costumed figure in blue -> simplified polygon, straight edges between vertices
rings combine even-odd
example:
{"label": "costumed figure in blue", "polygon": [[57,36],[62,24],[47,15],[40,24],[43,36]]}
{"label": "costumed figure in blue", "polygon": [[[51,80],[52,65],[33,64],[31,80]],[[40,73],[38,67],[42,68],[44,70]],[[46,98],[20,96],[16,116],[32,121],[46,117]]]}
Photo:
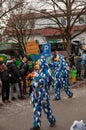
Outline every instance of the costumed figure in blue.
{"label": "costumed figure in blue", "polygon": [[50,71],[48,67],[48,65],[44,59],[40,59],[40,61],[38,61],[38,63],[35,67],[36,70],[33,81],[32,82],[33,91],[31,95],[31,99],[33,106],[34,120],[33,124],[33,128],[29,129],[32,130],[40,130],[41,123],[41,119],[39,118],[41,118],[42,110],[42,108],[44,112],[47,116],[48,121],[49,121],[51,127],[53,127],[55,125],[56,121],[51,108],[50,105],[50,96],[49,91],[50,87],[49,89],[50,85],[49,82],[50,78],[51,74],[50,76]]}
{"label": "costumed figure in blue", "polygon": [[57,55],[54,55],[53,60],[53,66],[54,72],[53,76],[54,74],[53,80],[54,78],[54,92],[55,90],[54,100],[60,100],[60,90],[63,89],[66,93],[68,96],[68,97],[72,97],[73,95],[74,94],[70,91],[68,83],[69,69],[69,67],[63,56],[59,54],[55,54]]}

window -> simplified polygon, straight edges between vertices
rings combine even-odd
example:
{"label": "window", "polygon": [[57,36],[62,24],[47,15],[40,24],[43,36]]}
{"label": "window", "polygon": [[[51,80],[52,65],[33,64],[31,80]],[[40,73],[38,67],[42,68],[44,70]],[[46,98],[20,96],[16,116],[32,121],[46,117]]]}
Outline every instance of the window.
{"label": "window", "polygon": [[62,25],[66,25],[66,19],[65,18],[61,18],[61,21]]}
{"label": "window", "polygon": [[85,22],[83,17],[80,17],[79,20],[79,24],[84,24]]}
{"label": "window", "polygon": [[55,44],[51,44],[51,51],[65,51],[65,47],[64,47],[63,43],[53,43]]}

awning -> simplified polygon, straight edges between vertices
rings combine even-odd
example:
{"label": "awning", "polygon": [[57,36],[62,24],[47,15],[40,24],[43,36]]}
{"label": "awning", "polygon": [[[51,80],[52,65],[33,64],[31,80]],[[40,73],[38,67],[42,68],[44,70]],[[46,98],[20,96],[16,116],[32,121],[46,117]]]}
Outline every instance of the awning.
{"label": "awning", "polygon": [[57,39],[59,40],[51,40],[47,42],[50,44],[62,43],[62,39]]}
{"label": "awning", "polygon": [[56,44],[57,42],[57,40],[51,40],[47,42],[50,44]]}

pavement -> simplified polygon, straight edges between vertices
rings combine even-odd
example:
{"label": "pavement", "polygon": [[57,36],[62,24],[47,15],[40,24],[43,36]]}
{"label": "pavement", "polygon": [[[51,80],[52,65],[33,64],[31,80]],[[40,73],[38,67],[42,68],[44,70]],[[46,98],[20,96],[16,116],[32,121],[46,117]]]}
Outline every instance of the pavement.
{"label": "pavement", "polygon": [[[70,126],[71,126],[74,120],[84,120],[85,123],[86,121],[86,82],[84,79],[83,81],[79,81],[71,86],[71,91],[73,91],[74,95],[72,98],[68,98],[64,91],[61,91],[61,100],[59,101],[53,101],[53,89],[50,90],[52,91],[51,98],[51,106],[52,108],[57,121],[56,124],[56,126],[52,128],[49,127],[49,124],[43,112],[41,117],[42,123],[41,130],[70,130]],[[0,130],[28,130],[32,127],[33,119],[33,114],[32,105],[30,103],[30,99],[28,95],[27,98],[23,100],[19,100],[13,101],[10,103],[4,104],[4,105],[0,107]]]}

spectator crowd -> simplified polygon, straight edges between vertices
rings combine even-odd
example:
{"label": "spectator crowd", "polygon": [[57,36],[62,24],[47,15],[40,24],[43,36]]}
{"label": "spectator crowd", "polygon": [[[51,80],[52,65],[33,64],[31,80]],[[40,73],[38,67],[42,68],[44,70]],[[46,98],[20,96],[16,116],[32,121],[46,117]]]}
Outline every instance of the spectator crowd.
{"label": "spectator crowd", "polygon": [[[11,100],[16,100],[15,94],[14,92],[15,90],[17,94],[17,98],[21,100],[24,99],[25,99],[25,95],[27,94],[31,95],[30,94],[32,91],[32,80],[34,77],[33,70],[34,72],[34,67],[30,69],[28,69],[28,59],[25,55],[22,59],[19,66],[17,66],[15,61],[15,57],[9,55],[8,54],[7,59],[4,63],[4,61],[0,61],[0,86],[2,86],[1,88],[2,102],[7,103],[7,102],[11,102]],[[74,53],[72,55],[71,53],[69,65],[68,67],[70,68],[68,74],[70,73],[73,84],[74,83],[78,80],[83,80],[83,78],[86,78],[86,51],[85,49],[82,55],[80,55],[80,54],[76,56]],[[66,85],[63,85],[67,87],[67,83],[63,83],[64,81],[69,82],[69,77],[67,77],[62,81],[60,77],[62,77],[61,67],[60,68],[58,67],[63,65],[65,71],[65,63],[67,64],[67,62],[64,63],[64,64],[59,62],[58,57],[54,57],[58,55],[59,54],[54,54],[53,58],[54,58],[52,63],[50,64],[49,62],[48,64],[52,72],[55,72],[53,73],[52,74],[52,78],[54,73],[54,84],[53,82],[50,84],[53,84],[54,88],[55,89],[55,86],[59,86],[55,84],[57,84],[57,80],[60,86],[56,92],[56,89],[55,91],[56,95],[59,93],[60,93],[61,84],[65,84]],[[27,92],[27,86],[29,86],[29,92]],[[62,62],[67,61],[64,58],[61,59],[64,59]],[[60,59],[63,56],[59,55]],[[56,98],[60,98],[60,94],[59,96]],[[51,66],[53,65],[54,67]],[[58,66],[57,64],[58,63]]]}
{"label": "spectator crowd", "polygon": [[0,61],[0,80],[2,87],[2,100],[5,104],[6,103],[11,101],[8,99],[15,100],[16,100],[14,93],[14,90],[16,90],[17,94],[17,98],[21,99],[25,99],[25,96],[23,96],[27,93],[26,90],[26,84],[25,79],[26,75],[28,72],[28,68],[27,57],[25,57],[22,59],[20,64],[18,68],[15,61],[15,57],[11,57],[9,54],[7,57],[7,59],[4,63],[4,61]]}

